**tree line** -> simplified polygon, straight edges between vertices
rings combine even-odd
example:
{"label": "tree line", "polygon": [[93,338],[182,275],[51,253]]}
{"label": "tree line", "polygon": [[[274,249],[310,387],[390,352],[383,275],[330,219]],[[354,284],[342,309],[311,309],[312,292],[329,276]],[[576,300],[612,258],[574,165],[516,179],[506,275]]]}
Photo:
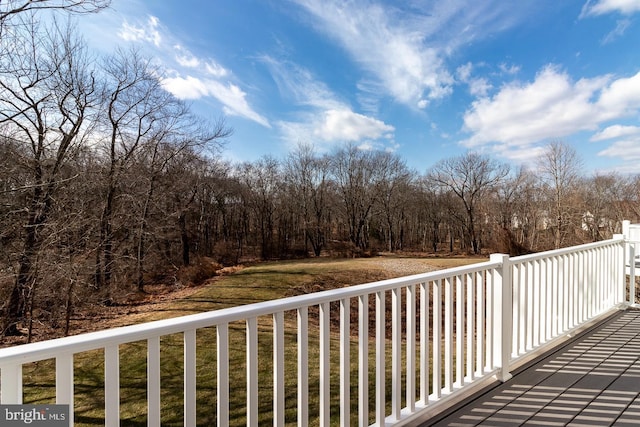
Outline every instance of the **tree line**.
{"label": "tree line", "polygon": [[[3,335],[30,334],[34,324],[67,329],[73,312],[81,305],[114,303],[155,283],[184,284],[206,278],[217,265],[232,265],[247,261],[326,256],[370,256],[380,252],[483,253],[490,251],[519,254],[603,239],[618,231],[620,219],[640,219],[640,176],[603,175],[585,176],[577,152],[560,141],[550,142],[533,169],[515,169],[493,157],[471,152],[439,161],[425,171],[412,171],[396,153],[362,150],[349,143],[322,154],[309,144],[301,143],[282,158],[267,156],[251,162],[233,163],[222,160],[221,151],[232,132],[223,119],[208,121],[196,116],[188,106],[161,88],[161,70],[135,50],[119,50],[107,57],[94,57],[71,25],[54,23],[44,26],[31,13],[0,15],[0,291],[5,302],[0,313]],[[78,1],[82,12],[99,10],[107,3]]]}

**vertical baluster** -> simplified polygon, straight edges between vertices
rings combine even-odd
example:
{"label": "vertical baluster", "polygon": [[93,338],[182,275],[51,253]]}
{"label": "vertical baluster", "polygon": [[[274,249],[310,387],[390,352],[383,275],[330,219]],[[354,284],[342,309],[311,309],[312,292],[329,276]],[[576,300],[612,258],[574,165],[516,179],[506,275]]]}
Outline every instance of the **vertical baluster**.
{"label": "vertical baluster", "polygon": [[552,288],[551,315],[552,329],[551,333],[554,338],[558,335],[558,315],[559,309],[558,300],[559,278],[560,280],[559,269],[559,264],[558,257],[554,256],[552,259]]}
{"label": "vertical baluster", "polygon": [[[308,356],[308,309],[305,305],[297,310],[297,339],[298,343],[297,354],[298,376],[297,403],[297,415],[298,427],[304,427],[308,426],[308,420],[309,416],[308,411],[309,402],[308,385],[309,379]],[[256,406],[256,416],[257,414],[257,404]]]}
{"label": "vertical baluster", "polygon": [[376,411],[376,423],[381,426],[384,425],[385,417],[385,356],[385,334],[386,330],[385,319],[385,291],[380,291],[376,293]]}
{"label": "vertical baluster", "polygon": [[[196,330],[188,330],[184,332],[184,426],[194,427],[197,421],[196,418]],[[218,349],[221,347],[218,344]]]}
{"label": "vertical baluster", "polygon": [[216,326],[217,360],[217,423],[219,427],[229,426],[229,353],[228,349],[229,343],[229,338],[228,323],[224,323]]}
{"label": "vertical baluster", "polygon": [[406,288],[406,386],[406,406],[410,414],[415,412],[416,374],[416,315],[415,311],[416,303],[416,286],[412,284]]}
{"label": "vertical baluster", "polygon": [[258,427],[258,341],[257,318],[253,317],[246,319],[246,386],[247,400],[246,404],[247,418],[247,427]]}
{"label": "vertical baluster", "polygon": [[564,255],[558,255],[558,273],[557,277],[558,285],[558,301],[557,324],[557,336],[564,332],[563,321],[565,314],[564,294],[566,286],[565,278],[565,274],[566,268],[564,260]]}
{"label": "vertical baluster", "polygon": [[526,354],[528,346],[529,330],[531,329],[531,325],[528,321],[531,310],[529,295],[531,284],[527,282],[527,264],[526,261],[520,263],[518,269],[518,275],[520,279],[520,333],[519,331],[520,339],[520,354]]}
{"label": "vertical baluster", "polygon": [[64,404],[69,405],[69,425],[74,425],[74,373],[73,354],[64,354],[56,357],[56,404]]}
{"label": "vertical baluster", "polygon": [[161,397],[160,352],[160,336],[147,339],[147,388],[148,410],[148,426],[161,426]]}
{"label": "vertical baluster", "polygon": [[340,426],[347,427],[350,425],[350,339],[350,299],[347,298],[340,301]]}
{"label": "vertical baluster", "polygon": [[477,333],[474,329],[474,325],[476,321],[475,300],[476,296],[475,295],[475,275],[469,272],[466,276],[467,302],[466,303],[466,327],[467,331],[466,336],[467,343],[466,344],[466,375],[469,381],[474,381],[474,376],[475,347],[474,343],[476,334]]}
{"label": "vertical baluster", "polygon": [[476,371],[479,376],[482,376],[484,372],[485,362],[485,325],[487,314],[485,310],[485,306],[486,302],[485,297],[485,286],[484,277],[482,272],[477,272],[475,276],[476,292],[476,311],[477,315],[476,324]]}
{"label": "vertical baluster", "polygon": [[445,352],[444,359],[445,370],[444,391],[449,394],[453,389],[453,278],[448,276],[445,280],[445,313],[444,332],[445,344],[444,348]]}
{"label": "vertical baluster", "polygon": [[23,400],[22,364],[14,364],[12,365],[5,365],[1,367],[0,396],[2,404],[22,404]]}
{"label": "vertical baluster", "polygon": [[401,288],[395,288],[391,291],[392,301],[392,385],[392,396],[391,415],[394,420],[399,420],[401,408],[401,385],[402,375],[401,352],[402,349],[401,344]]}
{"label": "vertical baluster", "polygon": [[563,265],[563,293],[562,300],[563,298],[562,321],[562,327],[561,329],[563,333],[568,330],[569,316],[569,304],[570,272],[569,255],[562,255]]}
{"label": "vertical baluster", "polygon": [[576,310],[575,314],[576,324],[581,324],[583,321],[584,295],[583,289],[584,279],[584,253],[585,252],[581,251],[576,254],[575,267],[575,279],[576,283],[575,290],[575,302]]}
{"label": "vertical baluster", "polygon": [[284,313],[280,311],[273,314],[273,394],[274,426],[284,426],[285,422],[285,387],[284,380],[285,376],[284,367]]}
{"label": "vertical baluster", "polygon": [[526,277],[527,300],[526,304],[527,308],[527,314],[526,349],[527,351],[533,348],[534,344],[534,333],[536,329],[536,325],[534,323],[534,319],[535,303],[534,298],[535,284],[533,280],[533,269],[530,262],[525,262],[524,265],[525,269],[523,273]]}
{"label": "vertical baluster", "polygon": [[359,412],[359,427],[365,427],[369,426],[369,365],[368,361],[369,357],[368,345],[369,341],[369,294],[365,295],[360,295],[358,299],[359,319],[359,335],[358,344],[359,350],[358,354],[359,364],[358,380]]}
{"label": "vertical baluster", "polygon": [[547,329],[549,312],[548,309],[548,298],[547,263],[547,259],[541,259],[538,261],[539,267],[540,301],[540,343],[546,343],[548,339]]}
{"label": "vertical baluster", "polygon": [[455,321],[456,335],[455,342],[456,340],[456,371],[455,382],[456,386],[461,387],[464,383],[464,366],[465,358],[464,345],[465,341],[464,332],[464,313],[465,293],[463,285],[463,280],[461,275],[457,275],[455,278],[456,288],[455,297],[456,317]]}
{"label": "vertical baluster", "polygon": [[105,348],[105,427],[114,427],[120,425],[119,412],[120,385],[119,382],[119,349],[116,343]]}
{"label": "vertical baluster", "polygon": [[320,304],[320,366],[320,426],[330,426],[330,321],[330,305],[328,302]]}
{"label": "vertical baluster", "polygon": [[430,289],[429,282],[424,282],[420,284],[420,400],[422,404],[426,406],[428,404],[429,396],[430,374],[430,363],[429,359],[430,345],[429,341],[430,337],[429,331],[431,326],[429,320],[429,297]]}
{"label": "vertical baluster", "polygon": [[532,303],[533,321],[533,347],[539,346],[541,342],[540,335],[540,328],[541,320],[540,316],[541,304],[540,297],[541,287],[539,269],[539,263],[536,259],[530,262],[529,276],[531,284],[533,288],[533,299]]}
{"label": "vertical baluster", "polygon": [[602,280],[602,268],[601,263],[603,262],[602,257],[602,252],[600,248],[596,248],[596,279],[594,282],[596,289],[596,307],[595,316],[601,312],[602,305],[602,301],[604,296],[602,290],[603,281]]}
{"label": "vertical baluster", "polygon": [[578,323],[582,323],[585,319],[584,315],[585,309],[586,296],[585,281],[585,261],[584,263],[585,256],[585,252],[581,250],[578,255],[577,264],[577,270],[578,274],[577,279],[577,298],[578,308],[577,317]]}
{"label": "vertical baluster", "polygon": [[569,275],[569,282],[570,286],[569,291],[569,305],[570,309],[569,316],[568,327],[572,328],[577,325],[576,313],[577,309],[576,302],[576,295],[575,293],[577,288],[576,283],[576,265],[577,255],[574,253],[569,255],[569,262],[570,266]]}
{"label": "vertical baluster", "polygon": [[432,328],[433,334],[433,354],[432,358],[433,370],[432,376],[433,386],[432,386],[434,397],[439,398],[442,392],[441,377],[442,379],[442,356],[441,351],[442,329],[442,279],[439,279],[433,282],[433,306],[432,310],[433,316],[433,324]]}
{"label": "vertical baluster", "polygon": [[[485,272],[485,285],[486,293],[485,297],[486,311],[486,316],[485,329],[486,337],[485,370],[493,371],[494,367],[494,320],[493,321],[495,307],[494,306],[494,279],[495,273],[493,269],[490,269]],[[515,316],[512,317],[515,321]]]}
{"label": "vertical baluster", "polygon": [[593,264],[595,261],[593,254],[593,250],[589,250],[588,254],[587,275],[587,319],[591,319],[593,315],[593,308],[595,296],[593,292],[593,279],[595,268]]}
{"label": "vertical baluster", "polygon": [[513,317],[512,321],[513,327],[513,332],[514,336],[512,341],[513,343],[513,353],[517,355],[521,354],[521,328],[523,327],[521,324],[521,294],[523,287],[521,277],[519,273],[521,269],[521,263],[516,263],[513,267],[513,307]]}

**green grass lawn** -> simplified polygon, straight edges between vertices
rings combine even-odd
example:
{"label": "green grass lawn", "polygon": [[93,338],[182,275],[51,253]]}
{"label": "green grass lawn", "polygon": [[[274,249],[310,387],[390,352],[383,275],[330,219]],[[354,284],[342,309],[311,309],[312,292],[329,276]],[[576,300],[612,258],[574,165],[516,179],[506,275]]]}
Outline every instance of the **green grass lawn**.
{"label": "green grass lawn", "polygon": [[[342,260],[318,259],[257,264],[212,281],[188,297],[159,304],[157,309],[124,321],[138,323],[264,301],[318,290],[368,282],[441,268],[446,268],[482,261],[476,258],[428,259],[383,257],[379,258]],[[102,425],[104,421],[104,359],[102,351],[79,354],[75,358],[75,425]],[[121,413],[122,425],[146,425],[146,341],[120,346]],[[161,338],[162,407],[163,426],[182,426],[183,408],[183,383],[182,334]],[[197,382],[198,425],[216,425],[216,328],[198,329]],[[246,425],[246,350],[245,326],[243,322],[229,327],[230,380],[230,409],[231,425]],[[272,423],[272,321],[270,316],[258,319],[259,373],[259,403],[260,425]],[[296,423],[297,409],[297,345],[295,313],[286,313],[285,354],[286,423]],[[56,400],[52,360],[24,366],[25,403],[52,403]],[[317,425],[319,403],[316,392],[319,388],[318,327],[310,311],[309,342],[309,386],[310,396],[309,413],[312,425]],[[338,359],[339,345],[337,328],[331,327],[331,375],[332,419],[339,417],[339,364]],[[352,336],[351,354],[352,365],[351,382],[352,423],[356,423],[358,397],[357,368],[357,335]],[[370,409],[374,409],[374,373],[373,340],[370,344]],[[391,379],[388,371],[387,385]],[[403,268],[392,268],[396,264]]]}

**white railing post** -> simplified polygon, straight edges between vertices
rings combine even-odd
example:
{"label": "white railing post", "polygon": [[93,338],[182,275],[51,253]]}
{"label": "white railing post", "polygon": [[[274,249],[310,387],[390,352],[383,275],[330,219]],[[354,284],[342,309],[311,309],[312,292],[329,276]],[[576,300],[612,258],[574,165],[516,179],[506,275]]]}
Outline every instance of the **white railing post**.
{"label": "white railing post", "polygon": [[513,302],[512,293],[512,282],[511,278],[512,272],[511,264],[508,255],[504,254],[492,254],[490,258],[491,262],[500,262],[501,266],[496,268],[496,273],[493,279],[494,293],[493,291],[494,305],[494,331],[493,335],[494,351],[494,366],[498,368],[497,379],[502,382],[509,380],[512,376],[509,371],[512,333],[512,306]]}
{"label": "white railing post", "polygon": [[630,286],[629,295],[629,304],[635,305],[635,296],[636,292],[635,287],[635,260],[636,252],[635,248],[636,242],[629,242],[629,261],[630,267],[629,282]]}
{"label": "white railing post", "polygon": [[[631,240],[631,224],[629,220],[624,220],[622,223],[622,236],[625,241],[625,257],[624,264],[629,263],[629,300],[628,302],[631,306],[635,304],[635,257],[637,252],[636,249],[636,242]],[[626,281],[626,271],[623,277]]]}

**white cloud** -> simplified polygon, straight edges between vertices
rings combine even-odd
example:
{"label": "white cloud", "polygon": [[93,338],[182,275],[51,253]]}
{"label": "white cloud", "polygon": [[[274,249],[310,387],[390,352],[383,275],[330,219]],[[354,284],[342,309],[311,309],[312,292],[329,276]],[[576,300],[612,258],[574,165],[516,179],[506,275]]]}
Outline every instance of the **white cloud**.
{"label": "white cloud", "polygon": [[160,46],[162,39],[159,29],[160,25],[158,18],[153,16],[149,16],[146,22],[137,25],[133,24],[129,24],[126,20],[122,25],[117,35],[124,40],[136,42],[141,41],[149,42],[158,47]]}
{"label": "white cloud", "polygon": [[213,60],[210,59],[206,61],[205,65],[205,69],[207,73],[215,77],[219,78],[228,76],[230,74],[229,71],[217,63]]}
{"label": "white cloud", "polygon": [[[515,82],[504,86],[492,98],[484,97],[474,102],[464,115],[464,129],[472,134],[463,144],[469,147],[499,149],[509,154],[510,158],[515,158],[525,153],[550,139],[561,138],[580,131],[595,130],[599,124],[631,115],[640,113],[640,73],[628,78],[613,79],[610,75],[573,81],[569,75],[552,66],[547,66],[540,71],[533,82],[527,83]],[[615,132],[615,128],[607,132]]]}
{"label": "white cloud", "polygon": [[175,52],[176,50],[175,58],[179,65],[189,68],[195,68],[199,66],[201,62],[198,58],[193,55],[190,51],[184,48],[179,44],[174,46]]}
{"label": "white cloud", "polygon": [[319,30],[327,33],[335,39],[365,71],[380,82],[386,93],[401,103],[424,109],[431,101],[446,97],[452,92],[453,78],[447,69],[443,60],[461,41],[477,37],[472,25],[475,21],[480,27],[486,20],[494,17],[494,13],[484,14],[477,13],[478,6],[453,2],[436,2],[427,10],[421,11],[415,8],[408,12],[389,6],[372,3],[316,0],[295,0],[313,16]]}
{"label": "white cloud", "polygon": [[486,96],[488,92],[492,89],[492,86],[487,79],[483,78],[474,78],[469,81],[469,90],[471,95],[476,96]]}
{"label": "white cloud", "polygon": [[633,135],[640,135],[640,127],[636,126],[613,125],[608,127],[594,135],[589,139],[592,141],[599,141],[618,138],[621,137]]}
{"label": "white cloud", "polygon": [[547,67],[536,76],[536,80],[529,84],[513,83],[505,86],[492,98],[483,98],[474,102],[464,116],[464,128],[474,134],[465,142],[466,146],[475,147],[496,142],[516,146],[525,145],[542,139],[569,134],[583,127],[590,128],[594,126],[589,120],[585,120],[591,113],[588,102],[596,88],[585,82],[578,87],[572,85],[567,75],[560,73],[553,67]]}
{"label": "white cloud", "polygon": [[640,0],[599,0],[593,1],[589,0],[584,5],[580,16],[583,17],[591,15],[601,15],[616,12],[627,15],[632,14],[636,12],[640,12]]}
{"label": "white cloud", "polygon": [[269,69],[272,77],[276,83],[283,98],[288,99],[296,104],[309,107],[313,107],[321,109],[330,109],[343,107],[344,103],[338,100],[336,95],[322,82],[316,79],[314,75],[307,69],[296,64],[290,61],[280,61],[272,57],[264,56],[262,59]]}
{"label": "white cloud", "polygon": [[395,130],[393,126],[388,125],[379,120],[356,113],[349,110],[329,110],[325,112],[320,125],[315,130],[315,135],[326,141],[361,141],[367,139],[375,140],[383,137],[390,138],[390,134]]}
{"label": "white cloud", "polygon": [[628,19],[617,20],[616,26],[611,32],[606,35],[602,41],[602,44],[607,44],[612,42],[623,35],[628,27],[629,27],[632,22]]}
{"label": "white cloud", "polygon": [[506,63],[503,63],[499,64],[499,69],[500,69],[502,73],[506,74],[513,75],[517,74],[520,70],[520,66],[518,66],[514,64],[508,65]]}
{"label": "white cloud", "polygon": [[635,139],[627,139],[614,142],[614,143],[607,148],[599,152],[598,155],[601,156],[621,158],[630,161],[635,161],[640,160],[640,137]]}
{"label": "white cloud", "polygon": [[488,92],[492,89],[492,86],[486,78],[472,77],[473,66],[470,62],[457,68],[456,73],[457,78],[463,83],[465,83],[468,85],[470,94],[474,96],[486,96]]}
{"label": "white cloud", "polygon": [[266,127],[271,127],[267,119],[253,110],[246,100],[246,93],[236,85],[229,83],[223,83],[219,81],[211,79],[204,79],[191,76],[183,77],[177,76],[163,79],[162,82],[163,87],[179,99],[198,99],[209,96],[215,98],[223,104],[223,109],[226,114],[240,116],[256,122]]}
{"label": "white cloud", "polygon": [[461,81],[466,82],[470,79],[473,68],[473,64],[470,62],[458,67],[456,71],[456,75]]}
{"label": "white cloud", "polygon": [[295,144],[300,141],[320,141],[331,144],[344,141],[372,144],[377,140],[383,139],[389,141],[393,139],[394,127],[372,117],[354,112],[346,102],[341,100],[323,82],[318,80],[309,70],[290,61],[280,61],[272,57],[265,56],[262,59],[269,69],[273,78],[277,85],[283,98],[287,99],[304,110],[296,112],[297,121],[278,121],[278,126],[285,140]]}
{"label": "white cloud", "polygon": [[192,100],[204,98],[214,98],[222,104],[222,109],[225,114],[243,117],[258,123],[266,127],[271,127],[269,121],[262,115],[255,111],[248,101],[247,93],[242,90],[237,79],[233,79],[232,73],[212,58],[196,55],[165,28],[156,17],[150,15],[144,24],[134,25],[124,22],[118,34],[122,39],[133,42],[149,43],[155,47],[150,49],[158,61],[170,76],[162,79],[162,86],[179,99]]}
{"label": "white cloud", "polygon": [[397,101],[412,107],[425,108],[431,101],[443,98],[451,94],[454,81],[443,60],[450,55],[461,45],[471,40],[476,40],[509,27],[530,11],[528,2],[523,2],[516,11],[501,2],[454,2],[450,1],[419,3],[413,3],[406,10],[401,2],[393,6],[361,1],[345,2],[337,0],[293,0],[310,13],[316,26],[336,40],[369,75],[364,77],[378,80],[386,93]]}
{"label": "white cloud", "polygon": [[628,78],[621,78],[614,81],[609,86],[604,89],[598,103],[602,109],[605,116],[609,115],[613,118],[631,114],[637,111],[640,104],[640,71],[633,76]]}

